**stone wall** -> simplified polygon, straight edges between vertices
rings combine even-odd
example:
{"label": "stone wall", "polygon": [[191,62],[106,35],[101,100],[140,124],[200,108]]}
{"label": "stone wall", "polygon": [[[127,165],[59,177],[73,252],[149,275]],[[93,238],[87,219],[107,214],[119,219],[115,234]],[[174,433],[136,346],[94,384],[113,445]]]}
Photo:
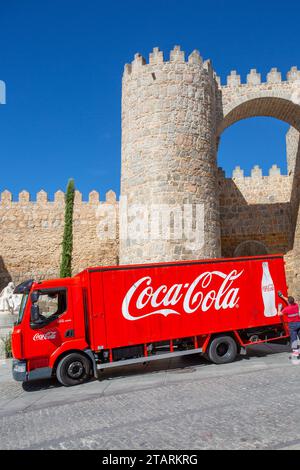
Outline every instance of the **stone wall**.
{"label": "stone wall", "polygon": [[244,172],[238,167],[234,170],[232,178],[225,178],[221,170],[219,174],[221,231],[222,249],[222,255],[226,257],[234,256],[237,248],[241,243],[254,240],[263,243],[269,253],[286,253],[291,247],[291,234],[292,230],[291,221],[290,195],[291,191],[291,177],[280,174],[280,170],[275,165],[270,169],[269,176],[263,176],[260,168],[256,166],[252,169],[251,176],[244,176]]}
{"label": "stone wall", "polygon": [[[119,248],[118,225],[118,203],[116,200],[116,194],[112,191],[107,191],[105,202],[99,202],[99,195],[96,191],[90,192],[89,202],[83,202],[79,192],[75,197],[74,215],[73,226],[73,272],[77,273],[89,266],[108,265],[106,266],[119,264]],[[112,239],[106,231],[108,217],[113,226],[116,221],[116,238]]]}
{"label": "stone wall", "polygon": [[[64,221],[64,193],[59,191],[55,194],[54,201],[48,201],[47,194],[43,191],[39,192],[35,201],[30,200],[30,194],[25,191],[19,194],[18,201],[13,201],[11,193],[4,191],[1,196],[0,207],[0,288],[7,284],[10,279],[17,283],[29,278],[41,279],[54,278],[58,276],[59,272]],[[81,194],[76,191],[74,209],[74,246],[73,273],[75,274],[89,265],[118,264],[118,240],[106,240],[98,236],[100,226],[106,207],[113,207],[117,206],[115,193],[111,191],[107,193],[105,202],[99,202],[99,194],[94,191],[90,193],[88,202],[83,202]]]}

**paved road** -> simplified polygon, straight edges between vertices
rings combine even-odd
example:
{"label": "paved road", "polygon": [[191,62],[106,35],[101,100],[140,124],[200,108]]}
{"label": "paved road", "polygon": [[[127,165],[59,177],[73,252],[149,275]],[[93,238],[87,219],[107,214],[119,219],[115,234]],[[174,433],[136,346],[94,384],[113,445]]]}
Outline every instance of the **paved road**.
{"label": "paved road", "polygon": [[288,349],[284,346],[266,345],[252,348],[249,355],[231,364],[219,366],[208,364],[203,360],[193,356],[150,364],[146,366],[133,366],[111,372],[106,371],[101,380],[70,388],[59,386],[54,380],[22,385],[13,381],[10,374],[10,361],[0,361],[0,449],[7,449],[232,449],[300,449],[300,366],[293,366],[288,359]]}

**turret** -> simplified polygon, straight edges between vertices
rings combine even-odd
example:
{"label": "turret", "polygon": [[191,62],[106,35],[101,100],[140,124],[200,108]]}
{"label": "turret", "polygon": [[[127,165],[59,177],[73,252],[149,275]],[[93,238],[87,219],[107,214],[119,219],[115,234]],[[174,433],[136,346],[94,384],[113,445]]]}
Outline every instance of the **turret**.
{"label": "turret", "polygon": [[[219,207],[217,183],[216,148],[216,117],[218,81],[209,61],[203,61],[198,51],[192,52],[186,61],[184,52],[176,45],[171,52],[169,60],[164,60],[163,54],[158,48],[154,48],[148,63],[140,54],[136,54],[132,64],[126,64],[123,77],[122,100],[122,157],[121,198],[126,198],[127,208],[121,206],[122,211],[120,224],[120,263],[127,263],[165,261],[183,259],[212,258],[220,255]],[[132,237],[131,220],[134,216],[131,204],[135,204],[139,213],[141,228],[148,230],[147,236],[139,239]],[[196,243],[188,243],[186,230],[188,223],[185,218],[192,207],[197,235],[201,234]],[[153,210],[160,213],[157,217],[160,222],[160,233],[155,237],[152,229],[155,224]],[[167,221],[171,220],[170,227],[166,228]],[[129,209],[129,218],[124,217]],[[178,230],[174,236],[174,228]]]}

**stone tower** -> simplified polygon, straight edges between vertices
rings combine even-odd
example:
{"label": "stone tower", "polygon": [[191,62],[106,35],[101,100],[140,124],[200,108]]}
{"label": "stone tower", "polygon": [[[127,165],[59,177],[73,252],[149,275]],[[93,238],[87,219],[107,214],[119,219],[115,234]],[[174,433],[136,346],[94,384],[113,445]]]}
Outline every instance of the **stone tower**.
{"label": "stone tower", "polygon": [[[152,227],[144,206],[167,208],[167,212],[163,212],[161,225],[166,217],[171,217],[171,233],[175,223],[185,226],[186,221],[180,222],[180,213],[184,214],[188,204],[196,215],[196,206],[202,207],[204,218],[203,225],[195,228],[202,231],[203,243],[191,245],[176,237],[167,239],[150,237],[142,239],[126,239],[128,227],[122,232],[124,222],[121,217],[120,264],[128,263],[149,262],[220,257],[220,220],[217,181],[216,148],[216,130],[219,105],[218,85],[209,61],[203,62],[198,51],[192,52],[186,61],[184,52],[176,45],[168,61],[164,60],[163,53],[156,47],[150,55],[148,64],[140,54],[136,54],[132,63],[125,66],[122,90],[122,152],[121,197],[126,196],[128,207],[132,204],[141,205],[140,212],[141,224]],[[166,214],[171,207],[171,215]],[[187,236],[183,229],[183,237]]]}

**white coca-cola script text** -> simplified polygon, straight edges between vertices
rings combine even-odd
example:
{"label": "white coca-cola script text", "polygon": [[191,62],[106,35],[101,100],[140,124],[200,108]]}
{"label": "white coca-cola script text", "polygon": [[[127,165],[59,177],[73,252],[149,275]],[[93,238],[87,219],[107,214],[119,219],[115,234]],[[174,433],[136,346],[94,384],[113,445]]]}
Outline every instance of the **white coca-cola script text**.
{"label": "white coca-cola script text", "polygon": [[[216,310],[225,309],[223,310],[235,308],[239,300],[239,288],[232,285],[241,276],[244,271],[233,270],[227,274],[219,271],[205,272],[201,274],[191,283],[179,284],[174,284],[170,287],[164,285],[154,288],[152,284],[152,278],[149,276],[144,277],[135,282],[129,290],[124,298],[122,305],[122,313],[125,319],[132,321],[159,314],[165,316],[172,314],[180,315],[182,311],[189,314],[199,311],[205,312],[212,308]],[[211,287],[212,280],[217,277],[220,281],[218,290]],[[154,310],[150,312],[143,314],[143,309],[150,306]],[[182,301],[182,307],[181,312],[175,309],[176,305]]]}
{"label": "white coca-cola script text", "polygon": [[33,336],[33,340],[35,341],[46,340],[51,340],[56,338],[57,334],[57,332],[55,331],[49,331],[45,333],[37,333]]}

